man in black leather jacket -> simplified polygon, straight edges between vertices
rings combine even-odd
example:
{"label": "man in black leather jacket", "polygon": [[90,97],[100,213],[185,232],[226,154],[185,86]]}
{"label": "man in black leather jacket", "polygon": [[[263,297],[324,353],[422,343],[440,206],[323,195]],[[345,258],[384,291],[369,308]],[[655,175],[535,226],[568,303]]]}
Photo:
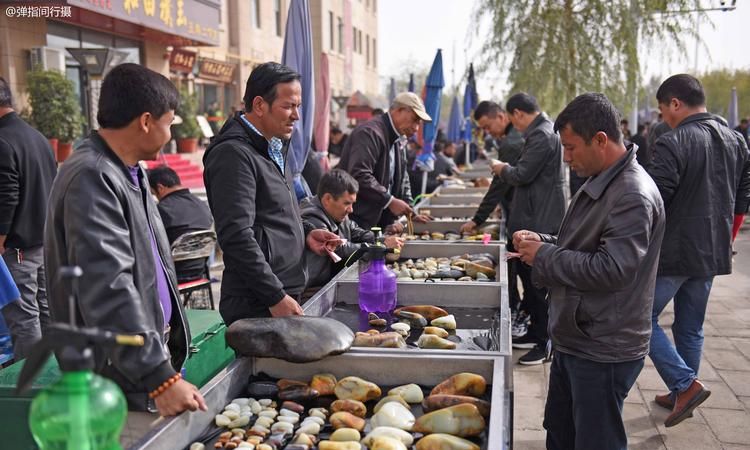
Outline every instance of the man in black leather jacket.
{"label": "man in black leather jacket", "polygon": [[[565,200],[562,167],[562,151],[559,137],[553,129],[553,123],[542,113],[534,97],[523,92],[510,97],[505,107],[515,128],[523,133],[525,142],[522,152],[516,164],[501,162],[492,166],[493,171],[503,182],[514,186],[514,194],[507,223],[508,233],[512,233],[521,229],[529,229],[544,233],[554,234],[558,231],[565,209]],[[547,290],[534,285],[531,280],[531,268],[525,264],[518,264],[518,273],[524,288],[523,308],[530,314],[531,322],[527,334],[512,341],[514,348],[531,348],[530,352],[519,359],[519,363],[528,365],[541,363],[546,360],[547,324]]]}
{"label": "man in black leather jacket", "polygon": [[557,235],[541,234],[526,229],[514,233],[514,243],[524,262],[533,266],[533,280],[550,289],[549,329],[554,349],[544,421],[548,449],[627,449],[627,438],[621,416],[624,400],[642,368],[648,349],[650,330],[649,320],[661,242],[664,232],[665,216],[662,201],[654,182],[636,160],[636,151],[632,145],[624,146],[618,112],[604,95],[588,93],[577,97],[558,116],[554,128],[560,132],[566,161],[577,174],[588,179],[570,205]]}
{"label": "man in black leather jacket", "polygon": [[[349,174],[339,169],[334,169],[322,177],[316,196],[303,201],[301,214],[304,221],[311,224],[316,228],[330,231],[347,240],[335,252],[342,261],[335,262],[327,255],[318,255],[309,250],[305,250],[305,260],[309,274],[308,287],[321,287],[333,278],[344,266],[352,255],[365,243],[371,244],[375,242],[376,236],[372,231],[363,229],[349,217],[357,200],[358,184]],[[385,238],[385,245],[390,248],[402,248],[404,240],[394,235],[390,235]]]}
{"label": "man in black leather jacket", "polygon": [[[662,247],[654,299],[650,357],[671,393],[656,396],[655,403],[673,411],[664,423],[668,428],[693,415],[692,411],[711,394],[697,378],[703,345],[703,320],[714,276],[728,274],[732,272],[732,225],[735,218],[745,214],[750,204],[750,156],[744,137],[729,128],[723,119],[706,112],[704,92],[700,81],[688,74],[673,75],[663,82],[656,95],[663,118],[672,130],[655,141],[652,164],[648,168],[663,198],[667,216],[665,237]],[[658,324],[659,315],[674,297],[674,346]]]}
{"label": "man in black leather jacket", "polygon": [[97,371],[116,382],[125,392],[130,409],[146,411],[150,393],[159,413],[164,416],[176,415],[186,410],[206,409],[205,402],[195,386],[181,379],[175,380],[186,360],[190,334],[178,293],[175,271],[170,255],[169,243],[143,169],[137,164],[141,160],[153,160],[170,137],[170,128],[179,97],[172,83],[163,76],[136,64],[123,64],[111,70],[102,83],[97,119],[101,128],[86,138],[62,167],[52,187],[45,230],[45,261],[48,272],[47,282],[52,316],[56,321],[67,321],[69,314],[67,293],[59,278],[61,267],[75,265],[83,269],[75,314],[78,323],[120,333],[141,335],[145,342],[143,347],[120,346],[106,352],[97,351]]}

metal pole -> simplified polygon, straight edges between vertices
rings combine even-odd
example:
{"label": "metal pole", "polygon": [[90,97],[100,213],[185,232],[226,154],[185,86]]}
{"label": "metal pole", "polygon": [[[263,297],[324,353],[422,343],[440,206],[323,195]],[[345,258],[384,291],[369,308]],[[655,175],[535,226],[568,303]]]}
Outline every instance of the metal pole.
{"label": "metal pole", "polygon": [[423,171],[422,173],[421,192],[419,193],[424,194],[426,193],[427,186],[427,182],[428,176],[426,171]]}

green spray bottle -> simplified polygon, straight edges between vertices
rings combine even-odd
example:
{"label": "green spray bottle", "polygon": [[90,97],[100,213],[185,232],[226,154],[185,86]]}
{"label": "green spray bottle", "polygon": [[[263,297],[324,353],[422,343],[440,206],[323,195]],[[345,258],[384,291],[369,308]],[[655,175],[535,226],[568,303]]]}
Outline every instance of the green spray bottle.
{"label": "green spray bottle", "polygon": [[127,407],[124,394],[114,382],[94,374],[94,346],[107,348],[120,345],[143,346],[142,336],[121,335],[95,328],[75,327],[75,292],[78,278],[83,274],[78,266],[61,268],[61,278],[71,280],[71,290],[68,298],[70,305],[70,325],[60,322],[51,324],[45,332],[42,340],[35,345],[20,374],[17,389],[19,393],[28,389],[52,352],[56,352],[62,375],[60,380],[41,391],[32,401],[29,422],[31,432],[40,450],[120,450],[119,437],[127,417]]}

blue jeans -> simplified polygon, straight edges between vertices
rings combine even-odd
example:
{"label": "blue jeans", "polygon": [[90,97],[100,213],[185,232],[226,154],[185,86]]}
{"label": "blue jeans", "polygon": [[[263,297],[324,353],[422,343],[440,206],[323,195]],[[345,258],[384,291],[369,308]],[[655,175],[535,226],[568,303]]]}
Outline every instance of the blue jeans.
{"label": "blue jeans", "polygon": [[[673,395],[685,391],[697,376],[699,368],[704,338],[703,333],[703,325],[707,303],[712,285],[713,277],[659,276],[656,280],[654,302],[652,316],[652,332],[649,355],[661,377]],[[672,328],[675,345],[673,345],[658,323],[659,316],[669,302],[674,298],[674,321]]]}

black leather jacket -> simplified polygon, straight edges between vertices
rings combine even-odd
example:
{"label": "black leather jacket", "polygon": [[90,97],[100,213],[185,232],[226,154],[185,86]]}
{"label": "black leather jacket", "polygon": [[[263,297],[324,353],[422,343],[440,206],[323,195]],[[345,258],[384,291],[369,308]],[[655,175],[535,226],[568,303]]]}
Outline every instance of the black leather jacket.
{"label": "black leather jacket", "polygon": [[630,146],[627,154],[611,167],[586,182],[573,199],[562,223],[558,236],[542,235],[543,244],[536,255],[532,275],[534,282],[549,289],[549,334],[557,350],[591,360],[609,363],[631,361],[644,357],[648,353],[651,330],[651,318],[656,274],[661,242],[664,234],[665,218],[662,200],[652,179],[636,161],[636,150]]}
{"label": "black leather jacket", "polygon": [[538,115],[524,132],[525,143],[517,163],[506,168],[500,175],[501,180],[515,188],[507,225],[508,232],[512,233],[521,229],[528,229],[551,234],[557,233],[565,210],[565,201],[562,165],[562,149],[558,134],[554,132],[552,123],[543,113]]}
{"label": "black leather jacket", "polygon": [[347,240],[346,244],[341,245],[335,252],[342,260],[338,263],[334,263],[328,255],[320,256],[307,249],[305,251],[305,260],[309,274],[308,287],[315,287],[323,286],[329,281],[343,268],[349,257],[359,249],[362,243],[375,243],[375,237],[373,233],[360,227],[349,217],[340,223],[335,222],[326,212],[316,195],[310,199],[305,199],[301,205],[301,212],[303,220],[311,225],[316,229],[324,229],[332,232]]}
{"label": "black leather jacket", "polygon": [[736,132],[727,127],[723,119],[708,113],[690,115],[673,130],[662,135],[654,145],[653,160],[648,170],[656,183],[663,198],[667,215],[666,229],[659,266],[659,276],[680,276],[705,277],[732,273],[731,234],[734,214],[745,214],[750,204],[750,155],[744,139]]}
{"label": "black leather jacket", "polygon": [[[76,150],[61,168],[52,188],[45,230],[45,259],[50,311],[54,321],[68,321],[68,288],[59,281],[59,271],[62,266],[77,265],[84,269],[79,284],[76,318],[79,324],[126,334],[138,334],[144,337],[144,347],[119,346],[107,352],[97,351],[97,370],[118,383],[128,396],[131,409],[145,409],[146,395],[182,368],[186,358],[190,335],[176,287],[177,283],[168,240],[143,170],[139,168],[140,186],[134,186],[127,167],[95,131]],[[173,310],[170,323],[169,346],[164,344],[165,325],[156,283],[156,270],[150,241],[149,224],[153,228],[159,253],[166,269]],[[144,197],[147,202],[148,214],[144,210]]]}

